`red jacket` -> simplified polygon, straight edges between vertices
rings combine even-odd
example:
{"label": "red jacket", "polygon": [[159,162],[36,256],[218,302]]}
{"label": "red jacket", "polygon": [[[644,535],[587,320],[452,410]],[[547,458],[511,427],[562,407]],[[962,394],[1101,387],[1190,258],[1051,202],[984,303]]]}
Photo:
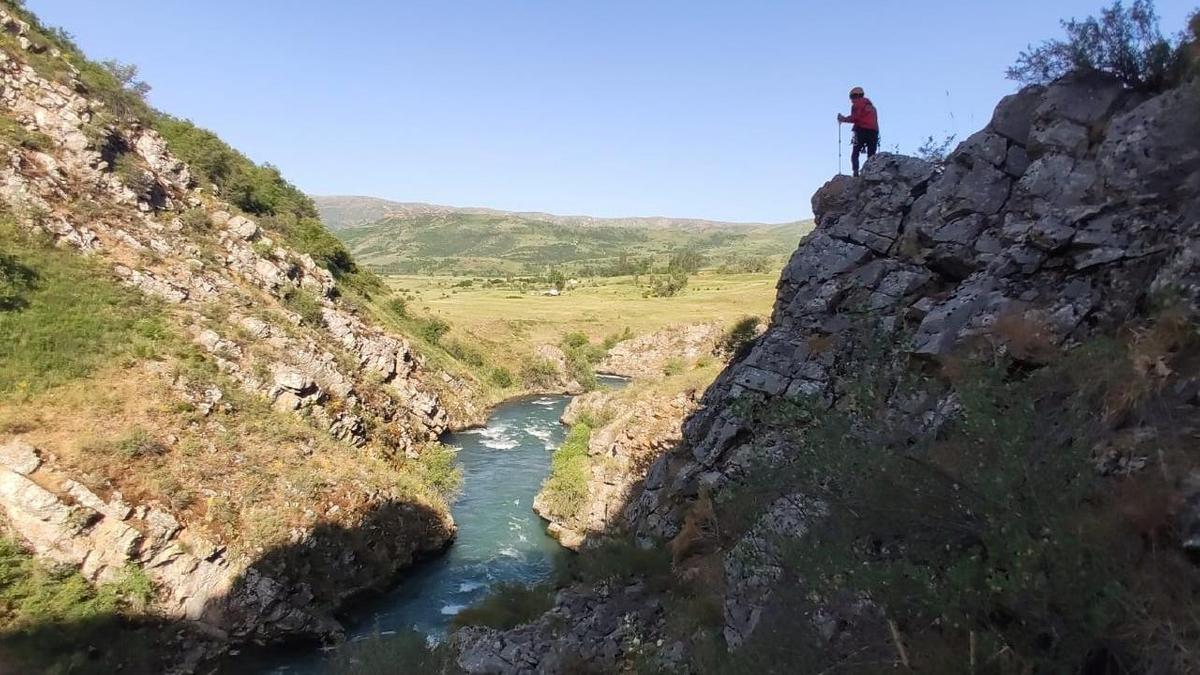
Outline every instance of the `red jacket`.
{"label": "red jacket", "polygon": [[878,130],[879,128],[876,109],[869,98],[863,97],[853,101],[850,118],[853,127],[861,129],[872,130]]}

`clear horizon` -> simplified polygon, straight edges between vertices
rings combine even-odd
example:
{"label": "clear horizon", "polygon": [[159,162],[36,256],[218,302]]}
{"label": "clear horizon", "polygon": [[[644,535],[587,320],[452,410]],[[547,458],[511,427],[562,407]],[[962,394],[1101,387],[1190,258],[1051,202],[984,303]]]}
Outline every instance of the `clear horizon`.
{"label": "clear horizon", "polygon": [[[26,4],[47,24],[65,28],[91,57],[137,64],[151,87],[151,104],[212,130],[256,161],[273,163],[299,188],[317,195],[362,195],[397,201],[601,217],[661,217],[775,223],[807,219],[811,194],[836,171],[838,150],[835,114],[846,110],[846,90],[861,84],[880,109],[883,149],[913,152],[927,136],[964,138],[985,125],[997,100],[1018,88],[1003,73],[1025,46],[1061,35],[1059,19],[1095,14],[1106,2],[1082,0],[958,4],[943,0],[906,3],[864,2],[853,7],[762,2],[555,3],[543,0],[520,3],[357,2],[331,10],[327,3],[300,1],[164,3],[147,0],[28,0]],[[1164,35],[1180,30],[1195,0],[1161,0],[1157,3]],[[843,135],[842,171],[848,171],[848,139]]]}

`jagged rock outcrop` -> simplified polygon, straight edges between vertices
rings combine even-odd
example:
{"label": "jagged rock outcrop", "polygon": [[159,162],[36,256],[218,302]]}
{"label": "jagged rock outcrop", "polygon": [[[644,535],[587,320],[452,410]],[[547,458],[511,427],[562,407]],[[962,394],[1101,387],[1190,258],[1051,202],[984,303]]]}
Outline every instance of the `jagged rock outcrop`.
{"label": "jagged rock outcrop", "polygon": [[[637,507],[643,533],[670,537],[678,529],[678,506],[697,482],[717,488],[736,474],[744,429],[728,403],[743,398],[822,396],[833,404],[837,385],[830,377],[843,335],[855,317],[864,317],[890,331],[911,327],[911,352],[935,359],[989,328],[1003,315],[1017,315],[1047,327],[1055,344],[1069,344],[1128,319],[1148,294],[1170,289],[1194,309],[1200,307],[1196,253],[1200,208],[1200,118],[1188,112],[1200,109],[1200,85],[1196,81],[1148,100],[1103,77],[1087,77],[1027,89],[1002,101],[989,125],[956,148],[943,171],[917,159],[882,153],[867,165],[860,180],[836,177],[813,197],[817,228],[800,246],[783,272],[770,327],[749,353],[720,376],[684,429],[688,455],[661,459],[669,477],[661,488],[645,490]],[[916,428],[937,417],[940,401],[927,400],[907,411]],[[1086,143],[1064,143],[1059,136],[1075,126],[1087,128]]]}
{"label": "jagged rock outcrop", "polygon": [[674,359],[693,360],[701,356],[710,355],[715,351],[723,333],[720,323],[702,323],[671,327],[617,343],[597,366],[597,372],[632,378],[661,376],[667,363]]}
{"label": "jagged rock outcrop", "polygon": [[452,643],[460,655],[458,665],[468,674],[519,673],[620,672],[631,665],[637,649],[657,655],[658,660],[670,662],[670,656],[682,656],[676,651],[664,650],[649,637],[662,630],[666,619],[663,605],[642,583],[625,585],[604,584],[587,592],[565,589],[556,596],[554,608],[532,623],[507,631],[475,627],[461,629],[452,636]]}
{"label": "jagged rock outcrop", "polygon": [[[1151,97],[1101,76],[1076,76],[1045,87],[1031,87],[1003,99],[988,126],[962,143],[940,168],[912,158],[882,153],[868,162],[860,179],[838,176],[812,198],[817,228],[801,242],[782,274],[769,328],[754,344],[717,378],[685,425],[679,449],[658,459],[626,511],[632,527],[652,546],[680,534],[689,512],[704,498],[718,501],[756,466],[779,464],[789,451],[783,426],[753,424],[737,410],[755,402],[802,400],[835,409],[847,399],[843,375],[868,364],[873,355],[857,350],[852,331],[865,324],[921,363],[937,362],[984,336],[1019,359],[1036,361],[1037,355],[1020,353],[1024,345],[991,328],[1010,321],[1038,327],[1038,339],[1055,348],[1068,348],[1136,319],[1154,299],[1167,295],[1195,322],[1200,300],[1200,80]],[[725,644],[734,650],[753,635],[779,579],[781,541],[802,539],[825,510],[820,502],[795,492],[762,507],[759,518],[744,531],[720,533],[735,540],[721,550],[720,583]],[[551,647],[531,635],[542,623],[461,643],[461,663],[489,673],[539,672]],[[929,386],[883,392],[885,411],[899,443],[934,433],[958,406],[945,387]],[[844,616],[819,612],[830,640],[847,624]],[[498,644],[521,660],[486,660]],[[864,617],[878,611],[862,600],[847,612]],[[642,620],[638,634],[655,638],[653,621]],[[559,622],[576,626],[580,615],[569,615]],[[599,591],[590,600],[607,607]]]}
{"label": "jagged rock outcrop", "polygon": [[544,393],[559,393],[569,395],[576,395],[587,391],[573,372],[568,357],[561,347],[550,344],[538,344],[534,350],[535,360],[547,365],[547,372],[539,374],[537,382],[528,382],[527,385],[533,385],[534,390]]}

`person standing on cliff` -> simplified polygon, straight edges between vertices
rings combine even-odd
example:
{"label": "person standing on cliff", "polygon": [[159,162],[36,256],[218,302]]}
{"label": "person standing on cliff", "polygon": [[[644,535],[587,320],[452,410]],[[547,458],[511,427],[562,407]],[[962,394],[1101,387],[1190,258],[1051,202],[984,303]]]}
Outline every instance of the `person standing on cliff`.
{"label": "person standing on cliff", "polygon": [[879,129],[877,111],[870,99],[866,97],[862,87],[854,87],[850,92],[851,112],[849,116],[838,114],[838,123],[851,123],[853,132],[852,143],[851,164],[854,176],[858,177],[860,168],[859,158],[861,150],[866,149],[868,159],[876,154],[879,142]]}

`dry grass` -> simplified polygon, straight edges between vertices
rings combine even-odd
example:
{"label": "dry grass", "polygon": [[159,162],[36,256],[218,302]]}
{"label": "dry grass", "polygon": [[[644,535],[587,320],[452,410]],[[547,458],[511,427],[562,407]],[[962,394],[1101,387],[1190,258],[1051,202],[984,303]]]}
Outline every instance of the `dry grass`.
{"label": "dry grass", "polygon": [[689,509],[685,517],[680,531],[670,542],[673,564],[677,567],[687,564],[691,559],[704,556],[716,550],[719,544],[719,529],[712,499],[704,490]]}
{"label": "dry grass", "polygon": [[206,417],[194,410],[171,385],[170,365],[141,365],[103,370],[91,378],[51,390],[26,401],[0,403],[0,428],[19,428],[24,439],[55,458],[54,465],[106,497],[118,489],[132,503],[158,502],[171,507],[182,521],[200,528],[216,541],[237,549],[265,550],[286,539],[291,529],[354,516],[370,508],[370,494],[392,494],[444,509],[441,497],[423,481],[420,467],[396,464],[381,448],[357,449],[332,439],[299,417],[271,410],[263,398],[239,392],[232,383],[217,381],[231,407],[219,407]]}
{"label": "dry grass", "polygon": [[990,328],[989,336],[994,342],[995,347],[1003,346],[1011,357],[1023,363],[1044,364],[1050,363],[1060,353],[1055,335],[1045,323],[1030,317],[1019,311],[1009,311],[998,316]]}

